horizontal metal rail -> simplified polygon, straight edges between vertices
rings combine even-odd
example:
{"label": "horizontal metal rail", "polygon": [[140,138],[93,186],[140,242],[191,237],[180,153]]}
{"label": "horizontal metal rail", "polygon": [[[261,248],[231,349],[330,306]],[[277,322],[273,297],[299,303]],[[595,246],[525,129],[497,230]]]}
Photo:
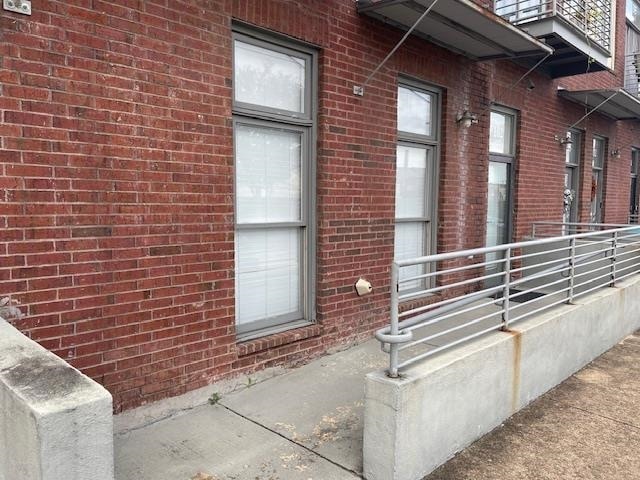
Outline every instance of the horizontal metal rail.
{"label": "horizontal metal rail", "polygon": [[516,25],[520,25],[531,22],[543,20],[552,17],[560,17],[588,39],[596,43],[604,49],[610,51],[611,41],[612,0],[496,0],[494,10],[496,14]]}
{"label": "horizontal metal rail", "polygon": [[591,223],[565,222],[543,221],[539,221],[532,224],[532,238],[551,237],[573,234],[592,232],[618,228],[623,228],[629,226],[628,224],[613,224]]}
{"label": "horizontal metal rail", "polygon": [[[542,237],[528,241],[445,253],[395,261],[392,265],[392,278],[390,324],[376,332],[376,336],[390,357],[388,373],[394,378],[405,367],[491,331],[508,330],[513,323],[570,302],[598,289],[615,286],[616,282],[640,272],[640,226],[549,222],[535,222],[533,232]],[[428,274],[417,275],[403,274],[405,268],[420,265]],[[575,231],[580,232],[551,237],[547,236],[549,227],[561,232]],[[422,284],[418,290],[405,288],[408,282]],[[402,304],[408,300],[412,301],[410,305]]]}

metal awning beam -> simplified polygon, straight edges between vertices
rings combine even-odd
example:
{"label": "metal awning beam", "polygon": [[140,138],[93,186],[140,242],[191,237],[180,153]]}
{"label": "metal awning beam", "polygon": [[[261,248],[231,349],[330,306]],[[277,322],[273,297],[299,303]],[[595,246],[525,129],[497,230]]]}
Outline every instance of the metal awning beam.
{"label": "metal awning beam", "polygon": [[[419,17],[389,53],[369,75],[361,86],[354,86],[354,94],[361,96],[364,94],[364,89],[373,77],[391,57],[406,40],[413,31],[429,13],[439,0],[433,0],[429,7],[425,9]],[[394,0],[390,0],[394,3],[402,3]]]}

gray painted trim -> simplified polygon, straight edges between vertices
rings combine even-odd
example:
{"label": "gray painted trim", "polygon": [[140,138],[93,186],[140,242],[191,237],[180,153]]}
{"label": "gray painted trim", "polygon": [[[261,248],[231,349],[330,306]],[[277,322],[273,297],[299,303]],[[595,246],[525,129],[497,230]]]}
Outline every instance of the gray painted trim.
{"label": "gray painted trim", "polygon": [[[489,162],[505,163],[509,165],[508,170],[508,180],[509,194],[507,210],[508,216],[506,234],[507,235],[506,244],[514,240],[514,217],[516,177],[516,171],[518,166],[517,147],[517,140],[519,129],[520,119],[520,115],[517,110],[500,105],[493,104],[490,110],[504,114],[512,117],[511,147],[511,154],[502,154],[494,153],[489,151]],[[487,186],[488,184],[488,174],[487,176]]]}
{"label": "gray painted trim", "polygon": [[[605,183],[606,171],[608,164],[608,138],[602,135],[594,134],[592,137],[592,157],[591,164],[592,176],[594,172],[598,177],[598,183],[596,191],[596,198],[599,200],[596,206],[595,218],[592,216],[591,220],[597,223],[602,222],[606,195]],[[595,145],[598,141],[602,143],[602,166],[595,165],[594,161],[595,157],[593,154],[595,151]],[[591,211],[591,204],[590,206],[590,213]]]}
{"label": "gray painted trim", "polygon": [[585,136],[583,131],[575,128],[569,129],[574,139],[574,146],[577,146],[576,150],[576,163],[566,162],[565,160],[565,168],[573,169],[572,178],[572,188],[575,192],[575,197],[570,209],[569,218],[571,222],[578,222],[582,204],[581,197],[581,190],[582,178],[584,166],[583,161],[584,143]]}
{"label": "gray painted trim", "polygon": [[[432,107],[433,136],[417,135],[406,132],[398,131],[397,145],[402,145],[426,148],[432,151],[433,158],[431,164],[427,164],[427,174],[430,178],[430,199],[425,195],[425,205],[428,218],[420,219],[425,225],[425,232],[424,245],[429,251],[424,254],[437,254],[438,244],[438,230],[440,171],[442,128],[442,100],[445,89],[407,76],[401,75],[398,80],[396,92],[401,87],[417,90],[433,95],[435,101]],[[410,219],[399,219],[394,217],[394,223],[401,223]],[[411,293],[411,290],[403,291],[403,293]],[[395,247],[395,233],[394,235],[394,249]],[[434,279],[427,280],[432,283]],[[399,103],[396,97],[396,105]]]}
{"label": "gray painted trim", "polygon": [[262,329],[254,330],[244,333],[239,333],[235,336],[238,342],[244,342],[287,331],[299,328],[315,325],[314,322],[303,320],[291,321],[270,327],[267,327]]}
{"label": "gray painted trim", "polygon": [[[305,171],[302,187],[308,193],[302,195],[303,207],[302,212],[304,224],[303,231],[304,241],[301,249],[302,267],[302,318],[298,318],[299,322],[290,322],[284,326],[281,324],[251,332],[239,332],[238,339],[243,340],[268,335],[292,328],[310,324],[316,321],[316,285],[317,271],[316,260],[317,238],[317,151],[316,146],[318,135],[317,117],[318,113],[318,48],[312,45],[282,34],[262,29],[234,20],[232,24],[232,42],[238,39],[270,48],[293,52],[298,56],[305,56],[307,70],[305,92],[305,103],[308,107],[308,115],[301,116],[292,112],[287,112],[234,102],[235,95],[232,90],[232,100],[235,130],[236,121],[256,123],[277,124],[286,129],[305,127],[303,158],[302,167]],[[237,218],[236,209],[235,141],[234,143],[234,223]],[[241,228],[236,225],[236,230],[245,229],[244,224]],[[232,73],[234,59],[232,54]]]}

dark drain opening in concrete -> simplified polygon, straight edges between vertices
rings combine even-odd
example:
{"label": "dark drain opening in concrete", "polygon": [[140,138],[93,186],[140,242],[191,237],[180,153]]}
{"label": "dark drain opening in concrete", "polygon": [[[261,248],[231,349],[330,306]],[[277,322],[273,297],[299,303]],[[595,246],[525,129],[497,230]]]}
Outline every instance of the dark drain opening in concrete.
{"label": "dark drain opening in concrete", "polygon": [[[535,292],[528,292],[521,295],[522,290],[514,289],[510,289],[509,292],[510,297],[510,301],[517,303],[523,303],[538,299],[546,295],[545,293]],[[514,298],[515,294],[521,294],[519,295]]]}
{"label": "dark drain opening in concrete", "polygon": [[[524,303],[538,299],[547,295],[546,293],[536,292],[529,292],[521,294],[524,290],[514,289],[510,289],[509,292],[510,297],[510,301],[516,303]],[[503,298],[503,292],[497,292],[494,297],[496,300]],[[518,293],[519,295],[514,298],[514,295],[517,295]]]}

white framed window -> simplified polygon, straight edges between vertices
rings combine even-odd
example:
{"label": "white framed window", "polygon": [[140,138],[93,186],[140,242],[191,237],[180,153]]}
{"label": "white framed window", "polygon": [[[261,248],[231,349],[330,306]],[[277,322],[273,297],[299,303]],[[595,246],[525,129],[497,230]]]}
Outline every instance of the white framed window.
{"label": "white framed window", "polygon": [[627,21],[639,30],[640,30],[640,1],[636,0],[626,0],[626,17]]}
{"label": "white framed window", "polygon": [[314,262],[313,227],[314,171],[312,141],[314,130],[315,53],[312,49],[238,27],[233,36],[233,119],[235,174],[235,243],[236,331],[239,339],[248,339],[301,325],[312,321],[312,286]]}
{"label": "white framed window", "polygon": [[[440,95],[438,90],[411,83],[402,82],[398,89],[397,117],[398,129],[398,143],[396,151],[396,189],[394,258],[398,260],[418,257],[431,254],[434,250],[435,236],[435,223],[433,219],[436,209],[436,178],[438,143],[439,138],[438,125],[438,114],[440,107]],[[424,265],[401,268],[400,281],[410,278],[426,274]],[[420,290],[426,286],[425,278],[400,283],[400,288],[405,291]]]}

